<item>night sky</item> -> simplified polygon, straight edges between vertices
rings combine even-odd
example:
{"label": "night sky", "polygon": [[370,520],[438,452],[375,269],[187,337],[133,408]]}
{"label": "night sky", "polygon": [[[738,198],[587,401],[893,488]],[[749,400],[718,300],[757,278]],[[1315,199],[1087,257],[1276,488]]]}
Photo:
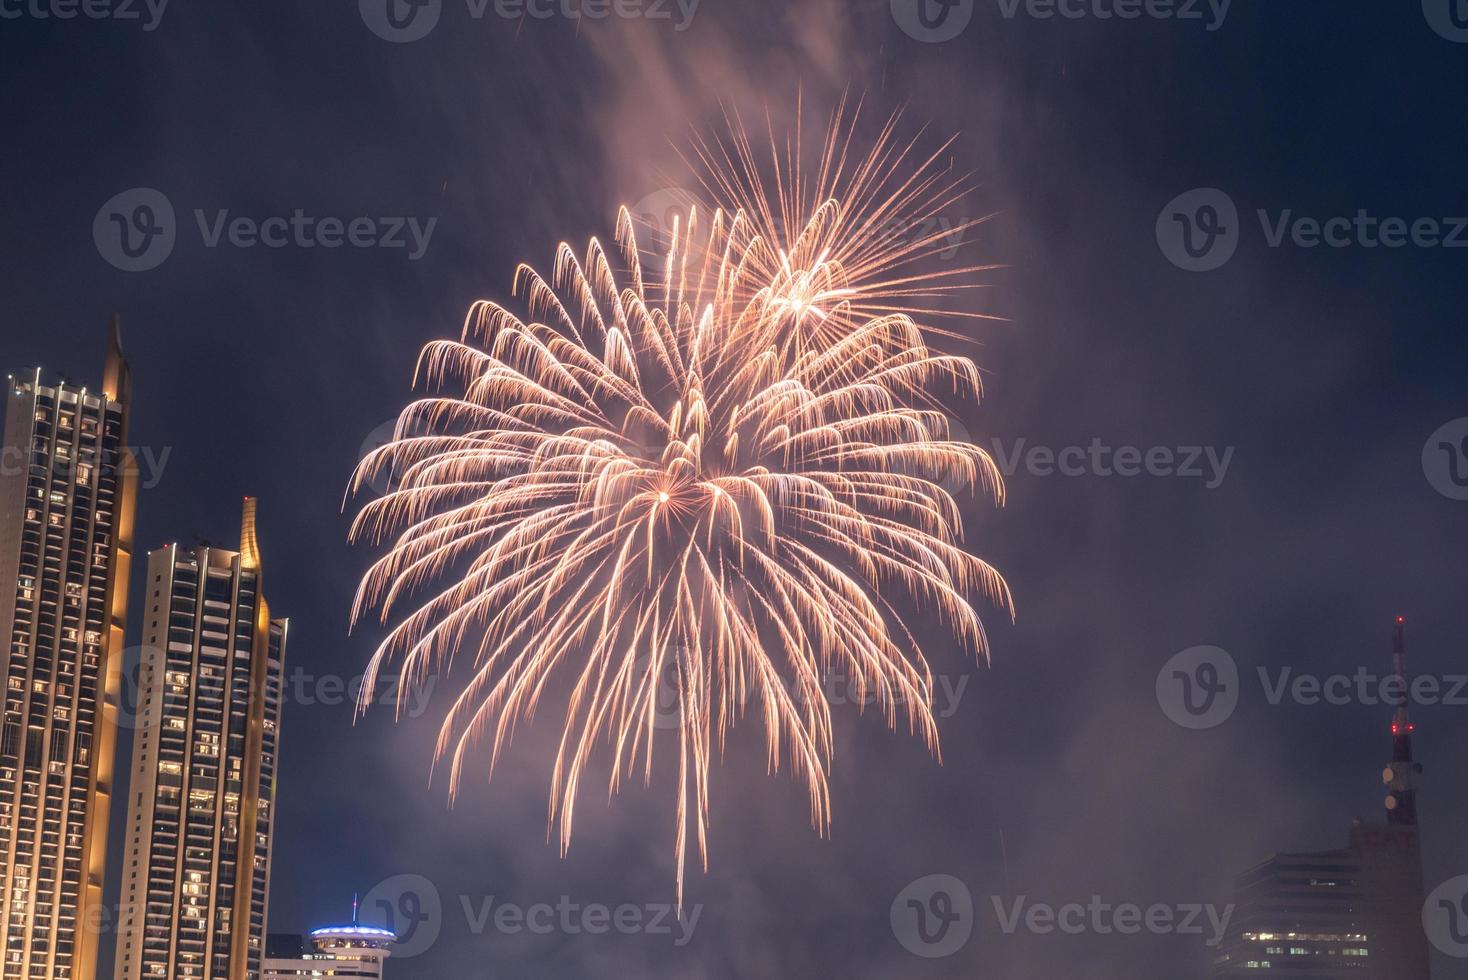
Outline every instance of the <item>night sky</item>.
{"label": "night sky", "polygon": [[[290,625],[270,930],[294,933],[349,917],[352,895],[401,898],[403,874],[427,879],[441,911],[422,922],[422,954],[389,964],[389,977],[752,976],[1190,978],[1208,975],[1206,935],[1005,934],[990,901],[1227,904],[1233,876],[1274,851],[1343,847],[1351,818],[1381,819],[1390,707],[1270,702],[1257,676],[1386,673],[1392,617],[1406,615],[1413,669],[1442,678],[1464,673],[1468,512],[1434,432],[1468,414],[1468,252],[1422,241],[1369,248],[1354,218],[1436,219],[1444,240],[1467,213],[1468,52],[1441,3],[1236,2],[1193,18],[1052,18],[1002,0],[959,3],[970,23],[948,41],[917,38],[907,0],[708,0],[658,18],[505,17],[451,0],[421,40],[389,42],[380,2],[173,3],[135,19],[38,17],[31,0],[0,0],[0,285],[0,364],[100,381],[107,318],[118,311],[136,383],[131,442],[146,454],[137,525],[138,556],[170,540],[237,543],[240,496],[259,496],[265,594]],[[838,710],[831,839],[809,829],[803,790],[788,774],[766,777],[758,721],[737,726],[714,780],[710,871],[689,873],[690,941],[672,933],[478,928],[485,903],[662,906],[673,901],[671,772],[629,786],[608,807],[589,789],[564,861],[544,828],[557,713],[544,709],[487,782],[476,773],[453,808],[429,769],[438,719],[462,675],[438,680],[423,715],[396,723],[388,706],[357,721],[339,686],[364,670],[378,632],[348,633],[348,605],[372,549],[347,545],[343,493],[362,448],[408,399],[416,352],[429,339],[456,335],[473,299],[507,299],[516,262],[549,267],[555,243],[611,235],[616,206],[686,180],[677,150],[730,106],[783,126],[801,96],[809,119],[821,119],[844,90],[865,97],[867,125],[903,108],[904,132],[959,135],[949,154],[978,186],[950,217],[988,217],[961,254],[1004,265],[968,303],[1006,318],[971,325],[986,397],[964,421],[975,442],[1017,463],[1002,510],[974,500],[966,517],[970,545],[1009,577],[1018,622],[988,608],[992,666],[939,641],[928,648],[935,674],[962,695],[940,721],[944,762],[852,705]],[[1427,888],[1468,873],[1468,690],[1455,703],[1415,707]],[[260,220],[297,211],[316,217],[414,218],[427,246],[309,248],[207,243],[220,211]],[[1158,703],[1157,676],[1171,657],[1199,644],[1228,650],[1243,677],[1237,711],[1207,731],[1176,726]],[[978,911],[972,938],[953,955],[924,959],[906,951],[888,915],[903,888],[934,873],[963,880]],[[145,272],[117,269],[93,224],[111,198],[136,187],[159,190],[176,212],[173,252]],[[1209,449],[1228,462],[1220,477],[1051,471],[1037,455],[1090,445]],[[1237,209],[1219,216],[1237,249],[1219,269],[1190,272],[1172,242],[1176,197],[1214,187]],[[1342,246],[1315,244],[1293,219],[1354,219]],[[1437,957],[1436,978],[1468,977],[1468,961]]]}

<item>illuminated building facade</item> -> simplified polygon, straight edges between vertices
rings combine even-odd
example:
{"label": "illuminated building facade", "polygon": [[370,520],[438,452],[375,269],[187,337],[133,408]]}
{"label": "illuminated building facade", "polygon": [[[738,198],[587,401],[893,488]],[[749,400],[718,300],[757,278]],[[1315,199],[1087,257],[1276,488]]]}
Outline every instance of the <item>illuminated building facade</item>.
{"label": "illuminated building facade", "polygon": [[310,951],[268,958],[264,965],[264,980],[294,980],[305,977],[351,978],[355,980],[382,980],[384,962],[388,957],[396,936],[389,930],[358,923],[354,904],[353,922],[349,925],[328,927],[315,930],[309,935]]}
{"label": "illuminated building facade", "polygon": [[246,497],[240,551],[172,545],[150,552],[145,595],[145,626],[123,876],[123,901],[116,963],[117,980],[204,978],[208,980],[259,980],[264,953],[286,621],[273,619],[261,590],[260,554],[255,532],[255,500]]}
{"label": "illuminated building facade", "polygon": [[123,651],[136,470],[126,447],[130,378],[114,320],[101,389],[42,381],[41,373],[9,378],[0,490],[0,666],[4,687],[4,716],[0,723],[0,909],[4,915],[0,975],[7,980],[91,980],[95,977]]}
{"label": "illuminated building facade", "polygon": [[1384,824],[1354,823],[1345,849],[1313,854],[1279,854],[1239,877],[1236,883],[1236,910],[1215,962],[1215,978],[1268,977],[1290,980],[1429,980],[1427,940],[1421,925],[1424,888],[1414,777],[1422,769],[1413,759],[1412,737],[1416,729],[1410,718],[1403,617],[1396,618],[1393,635],[1393,679],[1400,694],[1392,723],[1392,760],[1381,775],[1388,791]]}
{"label": "illuminated building facade", "polygon": [[1264,976],[1288,978],[1367,978],[1371,950],[1363,908],[1362,870],[1360,856],[1349,849],[1311,854],[1278,854],[1241,876],[1236,882],[1235,907],[1228,937],[1221,945],[1216,977]]}

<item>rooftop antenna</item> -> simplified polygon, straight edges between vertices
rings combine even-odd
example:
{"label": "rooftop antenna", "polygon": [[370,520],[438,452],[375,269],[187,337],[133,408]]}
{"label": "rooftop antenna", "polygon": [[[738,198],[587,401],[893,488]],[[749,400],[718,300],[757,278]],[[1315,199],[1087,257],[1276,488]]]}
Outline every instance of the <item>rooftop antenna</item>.
{"label": "rooftop antenna", "polygon": [[1421,772],[1423,767],[1413,759],[1412,737],[1415,732],[1415,724],[1411,721],[1409,709],[1409,683],[1406,662],[1405,637],[1405,617],[1399,615],[1395,619],[1393,630],[1392,655],[1392,669],[1397,692],[1396,708],[1391,727],[1393,749],[1391,762],[1383,773],[1383,779],[1390,791],[1384,802],[1388,813],[1388,824],[1394,826],[1415,827],[1417,823],[1416,790],[1413,784],[1413,776]]}

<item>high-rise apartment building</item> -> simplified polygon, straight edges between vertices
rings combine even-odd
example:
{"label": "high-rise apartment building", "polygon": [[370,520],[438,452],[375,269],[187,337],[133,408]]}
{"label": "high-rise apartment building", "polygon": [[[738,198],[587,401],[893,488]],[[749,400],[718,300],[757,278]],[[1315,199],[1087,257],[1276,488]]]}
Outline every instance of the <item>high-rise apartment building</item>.
{"label": "high-rise apartment building", "polygon": [[91,980],[95,977],[112,781],[135,493],[135,468],[126,445],[131,380],[114,320],[100,389],[47,381],[40,372],[8,377],[3,451],[0,455],[0,680],[4,687],[4,710],[0,725],[0,913],[3,917],[0,975],[5,980]]}
{"label": "high-rise apartment building", "polygon": [[261,562],[255,527],[255,500],[246,497],[239,551],[171,544],[150,553],[144,597],[145,625],[123,873],[123,901],[116,964],[117,980],[153,979],[259,980],[265,944],[281,687],[287,623],[272,617],[261,589]]}

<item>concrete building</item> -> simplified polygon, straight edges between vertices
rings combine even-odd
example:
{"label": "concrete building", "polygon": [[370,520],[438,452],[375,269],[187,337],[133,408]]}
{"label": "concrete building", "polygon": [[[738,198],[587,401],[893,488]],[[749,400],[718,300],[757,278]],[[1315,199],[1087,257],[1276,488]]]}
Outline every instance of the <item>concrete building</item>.
{"label": "concrete building", "polygon": [[1369,939],[1363,908],[1361,859],[1352,850],[1347,849],[1320,853],[1277,854],[1239,877],[1235,888],[1235,909],[1228,936],[1221,945],[1216,977],[1265,976],[1295,978],[1368,977]]}
{"label": "concrete building", "polygon": [[[389,930],[358,923],[355,904],[353,922],[348,925],[326,927],[312,931],[309,936],[309,950],[298,955],[286,955],[268,958],[264,965],[264,980],[295,980],[308,977],[351,978],[357,980],[383,980],[385,963],[396,936]],[[283,937],[272,937],[272,947],[282,953],[288,944]]]}
{"label": "concrete building", "polygon": [[145,630],[128,820],[116,972],[117,980],[259,980],[264,956],[286,620],[273,619],[261,589],[262,569],[255,525],[256,501],[245,498],[240,551],[172,544],[150,553],[145,594]]}
{"label": "concrete building", "polygon": [[1422,770],[1413,757],[1412,740],[1415,730],[1407,705],[1408,677],[1405,659],[1404,620],[1398,616],[1393,631],[1393,676],[1400,695],[1392,722],[1392,759],[1381,776],[1387,788],[1384,822],[1353,824],[1345,847],[1333,852],[1277,854],[1236,879],[1235,914],[1215,962],[1214,978],[1266,977],[1288,980],[1429,980],[1429,955],[1421,918],[1425,895],[1414,777]]}
{"label": "concrete building", "polygon": [[0,725],[0,909],[4,913],[0,976],[7,980],[94,980],[111,797],[137,469],[126,446],[131,381],[114,319],[100,389],[46,381],[39,372],[8,378],[3,453],[0,462],[0,670],[4,687],[4,715]]}

